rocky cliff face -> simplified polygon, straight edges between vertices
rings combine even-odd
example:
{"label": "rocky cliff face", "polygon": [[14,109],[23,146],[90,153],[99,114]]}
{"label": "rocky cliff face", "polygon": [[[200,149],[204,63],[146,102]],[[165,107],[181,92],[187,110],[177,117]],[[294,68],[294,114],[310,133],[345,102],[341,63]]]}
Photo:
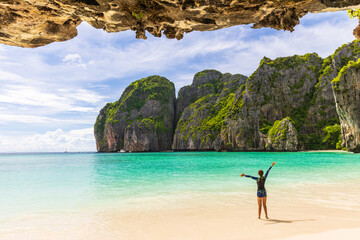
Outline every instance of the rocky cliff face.
{"label": "rocky cliff face", "polygon": [[[295,56],[277,59],[273,60],[266,58],[262,60],[258,69],[250,76],[244,89],[237,90],[231,110],[221,132],[223,142],[222,146],[231,146],[229,148],[244,151],[262,151],[266,149],[266,143],[268,138],[269,129],[273,128],[276,121],[289,117],[294,120],[294,126],[299,134],[301,134],[305,121],[306,115],[311,104],[315,86],[317,83],[317,77],[322,65],[322,59],[315,54],[307,54],[303,56]],[[298,150],[297,146],[292,150]]]}
{"label": "rocky cliff face", "polygon": [[130,86],[126,88],[119,101],[113,103],[109,103],[101,110],[94,127],[95,138],[98,152],[112,152],[122,150],[135,152],[150,151],[161,151],[171,149],[174,128],[175,110],[175,89],[173,84],[165,78],[158,76],[153,76],[133,82]]}
{"label": "rocky cliff face", "polygon": [[294,126],[293,127],[294,122],[288,117],[281,120],[277,120],[271,128],[268,133],[267,143],[265,144],[266,150],[275,151],[296,151],[298,148],[297,132]]}
{"label": "rocky cliff face", "polygon": [[173,136],[173,150],[264,151],[295,151],[300,150],[345,148],[355,152],[360,152],[360,114],[359,110],[360,84],[360,44],[358,40],[338,48],[333,55],[322,60],[316,53],[273,59],[263,58],[257,70],[248,78],[242,75],[223,74],[215,70],[205,70],[196,74],[191,85],[180,89],[176,103],[176,115],[174,108],[175,101],[173,84],[163,78],[156,76],[134,82],[127,88],[119,101],[105,106],[101,111],[95,125],[95,134],[99,151],[117,151],[122,148],[128,151],[155,151],[170,149]]}
{"label": "rocky cliff face", "polygon": [[210,95],[211,94],[215,94],[219,89],[219,84],[221,83],[220,79],[222,78],[222,73],[218,71],[214,70],[205,70],[195,74],[193,79],[193,83],[180,89],[178,93],[178,97],[176,101],[176,119],[179,120],[181,114],[187,106],[204,96]]}
{"label": "rocky cliff face", "polygon": [[234,98],[234,92],[242,85],[246,82],[247,77],[239,74],[235,75],[227,74],[223,74],[214,70],[206,70],[195,74],[192,85],[184,87],[179,91],[177,103],[177,115],[179,120],[177,126],[174,137],[173,150],[212,150],[220,148],[220,130],[223,122]]}
{"label": "rocky cliff face", "polygon": [[320,12],[359,8],[360,0],[351,0],[347,1],[337,0],[323,0],[319,1],[309,0],[254,1],[222,1],[218,0],[206,1],[184,0],[180,1],[168,0],[52,0],[1,0],[0,5],[0,43],[24,47],[39,47],[55,41],[64,41],[77,36],[76,26],[84,20],[96,28],[112,32],[131,30],[136,31],[136,38],[146,39],[145,31],[158,38],[163,34],[169,38],[181,39],[185,33],[193,31],[208,31],[243,24],[254,24],[254,28],[268,27],[292,31],[299,22],[299,18],[310,12],[314,13]]}
{"label": "rocky cliff face", "polygon": [[[332,82],[336,104],[337,112],[339,116],[341,124],[341,132],[342,146],[351,151],[356,152],[360,152],[360,60],[355,61],[350,61],[344,66],[343,66],[338,75]],[[346,52],[350,52],[349,46],[345,47],[347,48],[341,49]],[[353,45],[351,49],[355,49],[359,47],[359,45]]]}
{"label": "rocky cliff face", "polygon": [[[356,151],[356,144],[350,144],[350,136],[356,136],[356,131],[350,130],[347,124],[347,121],[357,122],[356,118],[351,120],[349,119],[350,113],[350,102],[342,101],[347,94],[349,94],[348,97],[352,97],[350,93],[340,91],[336,91],[337,88],[334,79],[339,80],[342,74],[346,69],[348,64],[352,64],[359,59],[360,55],[360,44],[358,40],[348,44],[345,44],[337,49],[334,54],[333,54],[324,60],[322,73],[320,77],[320,84],[326,84],[326,92],[332,92],[335,99],[331,98],[327,99],[323,98],[321,99],[328,105],[335,100],[336,104],[336,108],[337,112],[336,116],[331,116],[325,111],[325,115],[334,123],[333,128],[327,130],[335,131],[339,131],[338,122],[331,120],[335,118],[340,118],[341,128],[341,139],[337,143],[337,148],[347,148],[352,151]],[[352,81],[353,86],[349,85],[350,88],[353,87],[356,89],[356,81]],[[323,110],[317,112],[324,114]],[[347,115],[346,121],[343,114]],[[344,109],[348,109],[348,112],[344,112]]]}
{"label": "rocky cliff face", "polygon": [[[174,150],[214,150],[247,151],[294,151],[302,149],[335,149],[338,142],[334,142],[334,130],[339,135],[338,127],[339,119],[336,110],[331,81],[344,61],[352,58],[353,53],[339,51],[323,61],[317,54],[310,54],[281,58],[273,60],[266,58],[262,60],[259,67],[248,79],[244,78],[234,83],[231,91],[223,91],[221,87],[216,88],[220,73],[213,71],[207,71],[196,74],[192,85],[185,87],[179,91],[179,98],[177,104],[178,117],[179,121],[174,136]],[[280,138],[274,133],[274,129],[279,129],[279,125],[290,135],[282,134]]]}

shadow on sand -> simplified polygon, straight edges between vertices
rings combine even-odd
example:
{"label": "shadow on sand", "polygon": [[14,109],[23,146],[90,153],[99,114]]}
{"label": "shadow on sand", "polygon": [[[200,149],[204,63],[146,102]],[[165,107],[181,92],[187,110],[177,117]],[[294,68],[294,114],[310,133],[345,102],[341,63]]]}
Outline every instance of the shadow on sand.
{"label": "shadow on sand", "polygon": [[295,220],[288,220],[272,219],[260,219],[266,222],[265,224],[271,224],[286,223],[300,222],[305,221],[315,221],[315,219],[311,219]]}

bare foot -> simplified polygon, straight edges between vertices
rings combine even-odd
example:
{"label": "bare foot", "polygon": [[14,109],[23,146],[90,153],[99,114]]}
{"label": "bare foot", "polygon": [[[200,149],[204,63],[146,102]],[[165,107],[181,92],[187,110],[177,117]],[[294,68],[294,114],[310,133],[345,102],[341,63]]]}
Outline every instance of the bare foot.
{"label": "bare foot", "polygon": [[265,218],[268,219],[269,219],[267,215]]}

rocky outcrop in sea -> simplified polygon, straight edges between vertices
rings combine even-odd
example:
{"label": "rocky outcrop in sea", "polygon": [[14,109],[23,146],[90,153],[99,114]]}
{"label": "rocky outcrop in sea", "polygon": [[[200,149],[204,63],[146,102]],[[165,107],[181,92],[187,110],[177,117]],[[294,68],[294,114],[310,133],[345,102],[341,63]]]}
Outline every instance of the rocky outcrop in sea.
{"label": "rocky outcrop in sea", "polygon": [[146,78],[135,81],[127,87],[119,100],[113,103],[109,103],[101,110],[94,127],[94,131],[97,149],[100,152],[114,152],[122,150],[133,152],[154,151],[162,151],[171,149],[174,129],[175,109],[175,91],[174,84],[164,77],[156,76],[151,76]]}
{"label": "rocky outcrop in sea", "polygon": [[342,67],[336,78],[331,81],[333,87],[336,105],[337,112],[340,119],[341,127],[341,137],[342,143],[341,147],[343,147],[353,152],[360,153],[360,59],[357,60],[360,54],[359,50],[360,50],[359,46],[355,45],[351,46],[351,45],[343,49],[346,54],[355,50],[358,54],[356,58],[351,57],[353,60],[349,61],[346,65]]}
{"label": "rocky outcrop in sea", "polygon": [[177,102],[177,125],[174,136],[173,150],[216,150],[220,149],[221,139],[220,132],[229,110],[231,107],[231,103],[234,98],[234,92],[241,86],[246,84],[247,77],[239,74],[234,75],[228,74],[222,74],[215,70],[205,70],[196,74],[191,85],[183,87],[179,92]]}
{"label": "rocky outcrop in sea", "polygon": [[98,151],[118,151],[122,149],[129,151],[161,151],[165,150],[186,151],[286,151],[336,149],[346,149],[360,153],[360,86],[359,68],[360,44],[357,40],[338,48],[334,54],[324,59],[320,58],[316,53],[271,59],[264,57],[256,71],[249,77],[238,74],[234,75],[213,70],[205,70],[195,74],[192,84],[181,88],[176,99],[173,84],[165,78],[154,76],[136,81],[125,90],[119,101],[105,106],[101,111],[95,125],[95,134]]}

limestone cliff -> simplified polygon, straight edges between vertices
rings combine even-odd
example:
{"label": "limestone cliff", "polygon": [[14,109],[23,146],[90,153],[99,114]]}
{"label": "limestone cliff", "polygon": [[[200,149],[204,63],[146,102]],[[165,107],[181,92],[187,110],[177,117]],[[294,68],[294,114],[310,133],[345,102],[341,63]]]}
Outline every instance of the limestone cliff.
{"label": "limestone cliff", "polygon": [[215,94],[218,90],[220,82],[222,75],[219,71],[213,70],[204,70],[194,75],[193,82],[190,86],[186,86],[180,89],[178,93],[178,97],[176,101],[176,116],[177,120],[180,118],[181,114],[187,106],[204,96],[211,94]]}
{"label": "limestone cliff", "polygon": [[336,101],[336,105],[341,124],[342,142],[342,146],[351,151],[360,153],[360,58],[357,62],[351,61],[345,66],[341,70],[336,78],[332,82],[334,89],[334,93]]}
{"label": "limestone cliff", "polygon": [[[181,88],[177,102],[178,122],[174,137],[174,150],[218,150],[241,151],[294,151],[302,149],[336,149],[336,144],[328,135],[333,129],[337,129],[339,121],[336,111],[331,85],[331,80],[324,72],[329,73],[329,59],[323,60],[316,54],[308,54],[301,56],[296,56],[274,59],[264,58],[255,72],[247,80],[244,76],[238,81],[232,83],[231,91],[223,90],[217,79],[221,76],[219,72],[207,70],[196,74],[192,85]],[[274,140],[274,129],[278,129],[280,125],[290,133]],[[227,82],[223,80],[219,82]]]}
{"label": "limestone cliff", "polygon": [[265,144],[266,149],[272,151],[272,150],[277,151],[296,151],[298,147],[297,132],[294,126],[293,127],[294,122],[288,117],[281,120],[277,120],[274,124],[269,131],[266,146]]}
{"label": "limestone cliff", "polygon": [[179,91],[177,105],[178,122],[174,137],[173,150],[212,150],[220,148],[220,133],[221,127],[231,106],[235,91],[246,82],[247,77],[239,74],[234,75],[228,74],[223,74],[214,70],[206,70],[195,74],[192,85],[184,87]]}
{"label": "limestone cliff", "polygon": [[[308,110],[311,105],[311,102],[317,82],[317,77],[322,65],[322,59],[315,54],[305,54],[307,55],[278,58],[274,60],[266,58],[262,60],[259,67],[248,79],[245,89],[240,89],[236,92],[234,102],[226,122],[223,127],[221,133],[223,141],[223,146],[230,146],[231,149],[246,151],[262,151],[266,149],[266,145],[269,129],[273,128],[276,121],[288,117],[292,119],[298,134],[303,134],[303,128]],[[297,150],[302,144],[300,141],[299,146],[295,146],[293,150]]]}
{"label": "limestone cliff", "polygon": [[164,78],[155,76],[133,82],[125,91],[119,101],[105,106],[101,111],[95,125],[95,134],[99,151],[117,151],[123,148],[128,151],[155,151],[171,149],[184,151],[189,150],[202,151],[206,150],[229,151],[295,151],[300,150],[345,148],[351,151],[360,152],[360,108],[359,104],[360,90],[360,41],[356,40],[337,49],[334,54],[324,59],[314,53],[301,56],[282,57],[273,60],[265,57],[261,60],[259,67],[249,78],[239,74],[232,75],[228,73],[224,74],[215,70],[205,70],[194,75],[193,83],[180,89],[176,103],[173,84]]}
{"label": "limestone cliff", "polygon": [[349,61],[356,61],[360,56],[360,42],[357,40],[347,44],[345,44],[340,47],[330,56],[324,59],[319,75],[319,80],[315,87],[315,93],[313,99],[314,104],[310,108],[307,117],[307,121],[315,123],[315,124],[305,126],[307,131],[312,133],[302,138],[306,149],[311,149],[311,145],[315,147],[314,149],[326,149],[333,148],[336,144],[338,149],[341,149],[341,140],[336,142],[335,144],[336,136],[330,137],[329,132],[337,131],[340,135],[340,130],[338,127],[340,123],[339,118],[340,116],[334,110],[335,106],[334,105],[335,100],[331,82],[333,79],[337,77],[341,69],[349,63]]}
{"label": "limestone cliff", "polygon": [[145,31],[158,38],[163,34],[169,38],[181,39],[185,33],[193,31],[208,31],[243,24],[254,24],[253,28],[269,27],[292,31],[299,22],[300,18],[309,12],[314,13],[359,8],[360,0],[299,0],[295,1],[291,0],[266,1],[260,0],[240,0],[236,1],[224,0],[135,0],[10,0],[0,0],[0,43],[24,47],[39,47],[55,41],[64,41],[72,38],[77,35],[76,27],[84,20],[92,26],[110,32],[132,30],[136,32],[136,38],[146,39]]}
{"label": "limestone cliff", "polygon": [[126,88],[119,101],[113,103],[109,103],[101,110],[94,127],[95,138],[98,152],[112,152],[122,150],[135,152],[152,151],[161,151],[171,149],[174,128],[175,108],[175,91],[174,84],[165,78],[158,76],[153,76],[135,81]]}

